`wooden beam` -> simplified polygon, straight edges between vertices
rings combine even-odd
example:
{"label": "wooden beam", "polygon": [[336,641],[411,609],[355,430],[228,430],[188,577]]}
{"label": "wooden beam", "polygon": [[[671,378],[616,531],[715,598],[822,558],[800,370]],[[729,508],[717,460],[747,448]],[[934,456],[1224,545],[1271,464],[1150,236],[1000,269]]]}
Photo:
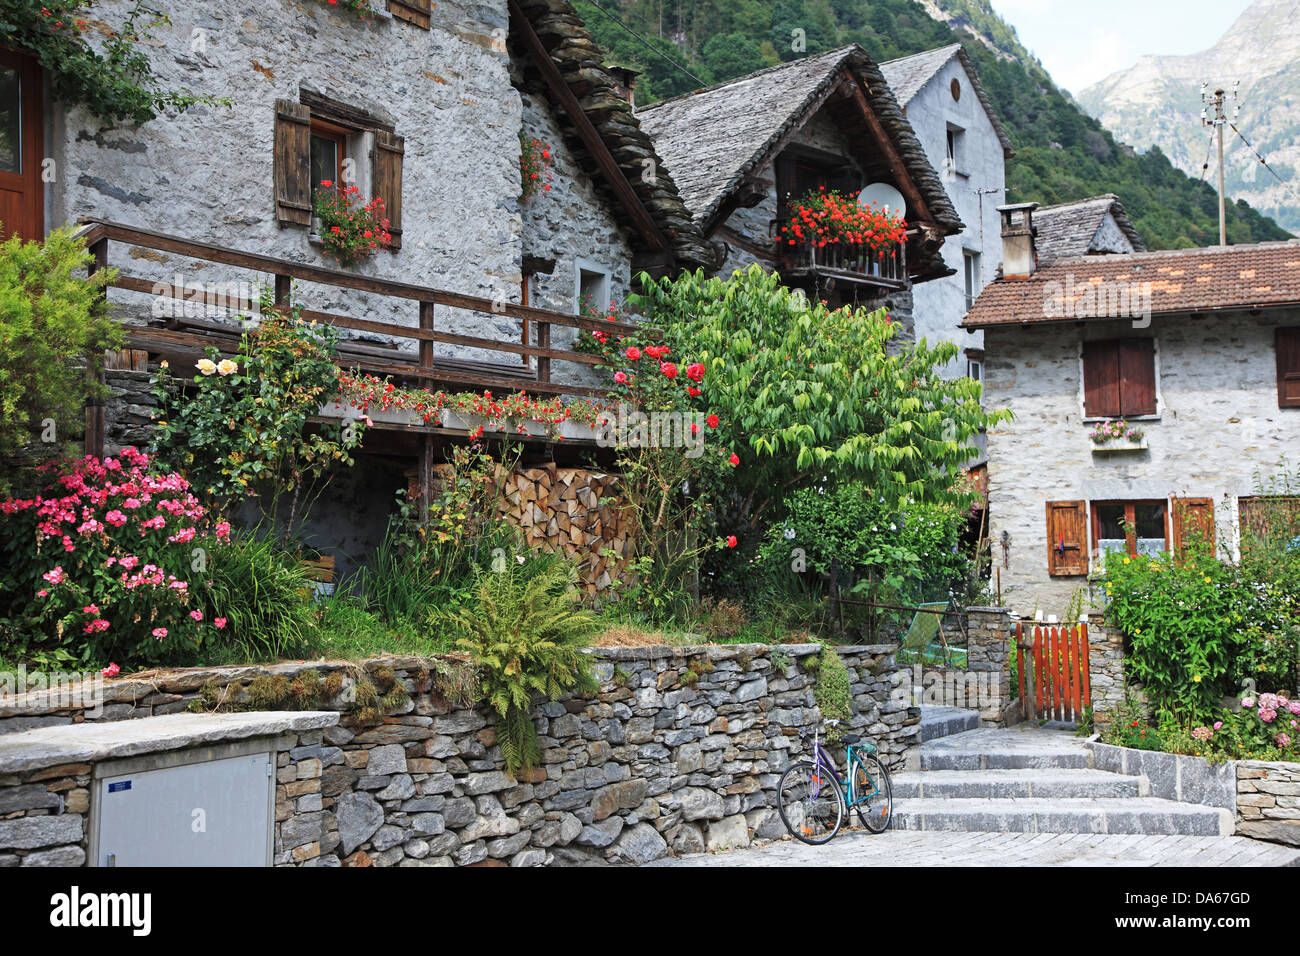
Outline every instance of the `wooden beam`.
{"label": "wooden beam", "polygon": [[579,103],[517,0],[509,0],[509,9],[512,22],[517,25],[533,62],[541,74],[555,100],[559,102],[581,139],[631,218],[639,234],[655,251],[671,251],[671,247],[635,191],[597,130]]}
{"label": "wooden beam", "polygon": [[934,217],[912,178],[890,135],[871,106],[859,77],[845,67],[841,86],[850,89],[869,127],[878,140],[900,189],[916,209],[918,221],[933,222]]}

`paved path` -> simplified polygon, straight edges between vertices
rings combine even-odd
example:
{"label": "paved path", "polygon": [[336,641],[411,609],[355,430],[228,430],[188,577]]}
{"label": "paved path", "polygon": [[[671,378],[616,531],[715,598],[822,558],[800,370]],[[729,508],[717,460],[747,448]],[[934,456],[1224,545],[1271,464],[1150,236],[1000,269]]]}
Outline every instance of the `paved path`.
{"label": "paved path", "polygon": [[814,848],[789,839],[758,848],[711,854],[697,854],[657,861],[649,866],[1117,866],[1140,867],[1163,866],[1300,866],[1300,850],[1240,837],[1157,836],[1116,834],[1057,834],[894,831],[874,836],[860,830],[843,832],[829,844]]}

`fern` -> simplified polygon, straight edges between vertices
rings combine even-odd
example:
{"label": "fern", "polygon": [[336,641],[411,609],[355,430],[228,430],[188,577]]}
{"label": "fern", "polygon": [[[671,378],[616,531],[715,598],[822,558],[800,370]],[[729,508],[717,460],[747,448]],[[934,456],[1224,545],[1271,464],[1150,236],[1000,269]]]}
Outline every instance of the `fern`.
{"label": "fern", "polygon": [[589,658],[583,651],[599,628],[594,614],[580,607],[576,567],[556,556],[532,555],[521,565],[509,562],[503,571],[476,570],[471,599],[454,610],[435,612],[432,621],[450,627],[457,637],[456,645],[469,653],[479,670],[480,689],[486,702],[498,713],[500,749],[509,774],[514,777],[536,766],[542,754],[530,712],[534,698],[539,695],[554,701],[567,691],[593,692],[598,686],[589,669]]}

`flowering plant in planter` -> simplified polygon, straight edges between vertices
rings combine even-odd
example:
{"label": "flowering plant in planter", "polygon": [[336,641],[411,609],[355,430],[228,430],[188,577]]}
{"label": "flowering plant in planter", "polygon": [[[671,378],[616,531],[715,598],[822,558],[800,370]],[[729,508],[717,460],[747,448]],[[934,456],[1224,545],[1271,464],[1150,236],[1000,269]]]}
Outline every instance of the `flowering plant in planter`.
{"label": "flowering plant in planter", "polygon": [[866,247],[876,254],[891,253],[906,240],[906,224],[902,217],[896,217],[874,207],[862,207],[854,198],[845,196],[834,190],[819,189],[808,193],[790,204],[790,216],[780,227],[778,234],[780,242],[787,245],[809,244],[817,248],[835,244],[852,244]]}
{"label": "flowering plant in planter", "polygon": [[550,191],[552,152],[550,146],[536,137],[525,137],[521,132],[520,137],[521,152],[520,157],[520,165],[522,189],[521,200],[527,201],[540,190]]}
{"label": "flowering plant in planter", "polygon": [[177,473],[152,474],[149,456],[127,447],[119,456],[47,464],[37,471],[43,485],[32,498],[11,497],[0,503],[0,538],[13,566],[5,575],[5,593],[21,601],[29,629],[39,633],[38,642],[53,645],[86,663],[125,658],[144,661],[177,661],[192,656],[206,637],[225,627],[225,621],[207,600],[207,582],[198,578],[229,540],[230,524],[215,520],[193,494],[188,482]]}
{"label": "flowering plant in planter", "polygon": [[1114,420],[1108,419],[1094,427],[1088,438],[1095,444],[1105,444],[1111,441],[1123,441],[1138,443],[1144,438],[1144,432],[1130,425],[1122,419]]}
{"label": "flowering plant in planter", "polygon": [[342,265],[348,265],[373,254],[381,248],[388,248],[392,239],[389,229],[390,222],[386,217],[384,200],[378,196],[359,206],[359,189],[355,186],[338,187],[331,181],[326,180],[317,188],[314,205],[314,214],[320,220],[319,235],[326,252],[335,257]]}
{"label": "flowering plant in planter", "polygon": [[322,0],[320,1],[331,7],[339,7],[348,10],[360,19],[373,19],[373,11],[370,5],[370,0]]}

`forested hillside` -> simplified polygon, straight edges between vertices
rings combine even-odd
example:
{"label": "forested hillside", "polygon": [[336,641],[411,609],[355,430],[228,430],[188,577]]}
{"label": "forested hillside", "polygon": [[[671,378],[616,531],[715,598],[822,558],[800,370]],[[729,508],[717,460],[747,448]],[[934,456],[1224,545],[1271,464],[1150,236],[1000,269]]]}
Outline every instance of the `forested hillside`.
{"label": "forested hillside", "polygon": [[[1212,187],[1177,170],[1157,148],[1141,155],[1122,145],[1055,86],[1039,64],[1024,51],[1011,28],[982,0],[929,0],[929,9],[953,23],[940,22],[915,0],[598,0],[576,0],[576,5],[611,61],[643,70],[636,97],[642,103],[679,94],[800,56],[795,44],[801,38],[810,54],[855,42],[879,62],[960,40],[972,58],[1012,137],[1017,154],[1008,168],[1008,200],[1055,203],[1107,192],[1118,194],[1148,245],[1152,249],[1210,245],[1217,242],[1217,197]],[[1229,207],[1229,242],[1236,243],[1288,238],[1289,234],[1241,201]]]}

